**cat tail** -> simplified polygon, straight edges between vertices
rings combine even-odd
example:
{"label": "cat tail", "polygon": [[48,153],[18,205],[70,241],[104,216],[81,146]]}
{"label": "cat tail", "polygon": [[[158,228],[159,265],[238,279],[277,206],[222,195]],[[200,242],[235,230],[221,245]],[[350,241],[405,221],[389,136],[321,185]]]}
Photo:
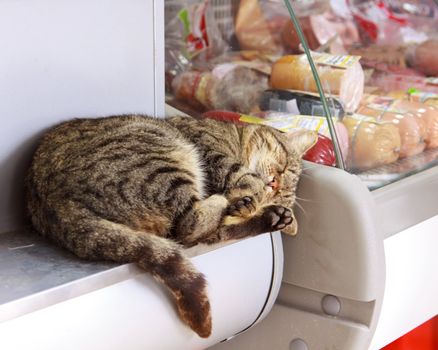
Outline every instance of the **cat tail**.
{"label": "cat tail", "polygon": [[79,255],[85,258],[99,258],[124,263],[136,263],[168,288],[175,299],[178,313],[181,319],[195,332],[202,338],[210,337],[212,327],[211,310],[207,292],[207,283],[205,277],[197,270],[178,244],[168,239],[152,234],[136,231],[127,226],[99,219],[93,220],[92,225],[77,225],[84,227],[93,227],[93,232],[84,234],[83,231],[77,234],[71,248]]}

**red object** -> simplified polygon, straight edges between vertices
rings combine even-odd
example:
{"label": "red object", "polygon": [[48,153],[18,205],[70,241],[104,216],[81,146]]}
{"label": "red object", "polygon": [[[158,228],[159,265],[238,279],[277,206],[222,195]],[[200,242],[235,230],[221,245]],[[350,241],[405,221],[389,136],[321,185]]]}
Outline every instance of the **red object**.
{"label": "red object", "polygon": [[241,114],[236,112],[226,111],[216,110],[212,110],[214,111],[208,111],[204,113],[203,114],[204,117],[217,120],[222,121],[232,122],[236,124],[243,124],[240,120]]}
{"label": "red object", "polygon": [[438,349],[438,316],[435,316],[434,318],[416,328],[410,332],[383,348],[382,350],[434,350]]}
{"label": "red object", "polygon": [[377,41],[378,33],[378,29],[377,25],[373,22],[367,19],[362,16],[355,13],[353,13],[353,16],[355,20],[356,20],[358,24],[370,38],[371,38],[373,42]]}
{"label": "red object", "polygon": [[316,144],[310,149],[304,155],[303,159],[316,163],[331,166],[336,166],[336,158],[332,141],[328,137],[318,134],[318,140]]}
{"label": "red object", "polygon": [[399,17],[398,17],[389,9],[387,7],[382,0],[377,3],[377,7],[381,9],[384,12],[388,19],[392,20],[396,22],[402,26],[406,26],[408,23],[406,19]]}
{"label": "red object", "polygon": [[189,33],[186,38],[186,43],[187,41],[189,51],[194,52],[200,51],[208,47],[209,47],[209,40],[207,30],[207,26],[205,12],[205,4],[202,8],[202,11],[198,30],[200,31],[201,35],[200,37],[195,36],[192,31]]}

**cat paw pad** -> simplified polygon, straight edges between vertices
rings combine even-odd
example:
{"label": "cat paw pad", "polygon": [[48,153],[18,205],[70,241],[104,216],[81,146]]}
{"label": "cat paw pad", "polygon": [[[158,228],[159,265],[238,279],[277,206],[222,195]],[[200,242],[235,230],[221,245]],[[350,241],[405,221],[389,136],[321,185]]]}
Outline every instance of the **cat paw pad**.
{"label": "cat paw pad", "polygon": [[273,205],[266,208],[264,212],[264,216],[265,222],[270,229],[274,231],[284,229],[288,225],[292,223],[293,219],[291,210],[286,208],[282,206]]}

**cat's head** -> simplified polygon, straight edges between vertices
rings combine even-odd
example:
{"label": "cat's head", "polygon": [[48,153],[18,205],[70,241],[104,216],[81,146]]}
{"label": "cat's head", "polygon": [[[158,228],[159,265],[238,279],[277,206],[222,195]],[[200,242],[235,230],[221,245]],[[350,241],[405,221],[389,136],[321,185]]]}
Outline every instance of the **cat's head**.
{"label": "cat's head", "polygon": [[[249,168],[261,176],[264,180],[267,186],[269,193],[270,201],[288,208],[293,209],[296,201],[296,190],[302,169],[302,156],[317,142],[317,133],[304,130],[289,133],[281,133],[277,131],[270,130],[266,133],[262,127],[255,132],[261,135],[254,135],[252,151],[248,155]],[[293,217],[293,222],[281,231],[286,234],[293,235],[297,233],[298,226],[295,217]]]}

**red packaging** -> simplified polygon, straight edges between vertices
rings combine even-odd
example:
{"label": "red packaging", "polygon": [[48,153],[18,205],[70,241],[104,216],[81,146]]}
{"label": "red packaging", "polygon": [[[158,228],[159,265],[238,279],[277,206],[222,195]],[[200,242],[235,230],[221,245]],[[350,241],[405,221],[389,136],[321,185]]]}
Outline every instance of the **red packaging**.
{"label": "red packaging", "polygon": [[204,117],[221,121],[231,122],[237,124],[244,124],[239,120],[242,114],[235,112],[218,110],[214,110],[212,111],[208,111],[204,113],[203,114]]}
{"label": "red packaging", "polygon": [[336,158],[332,141],[328,137],[318,134],[318,139],[315,145],[307,151],[303,157],[303,159],[316,163],[331,166],[336,166]]}

